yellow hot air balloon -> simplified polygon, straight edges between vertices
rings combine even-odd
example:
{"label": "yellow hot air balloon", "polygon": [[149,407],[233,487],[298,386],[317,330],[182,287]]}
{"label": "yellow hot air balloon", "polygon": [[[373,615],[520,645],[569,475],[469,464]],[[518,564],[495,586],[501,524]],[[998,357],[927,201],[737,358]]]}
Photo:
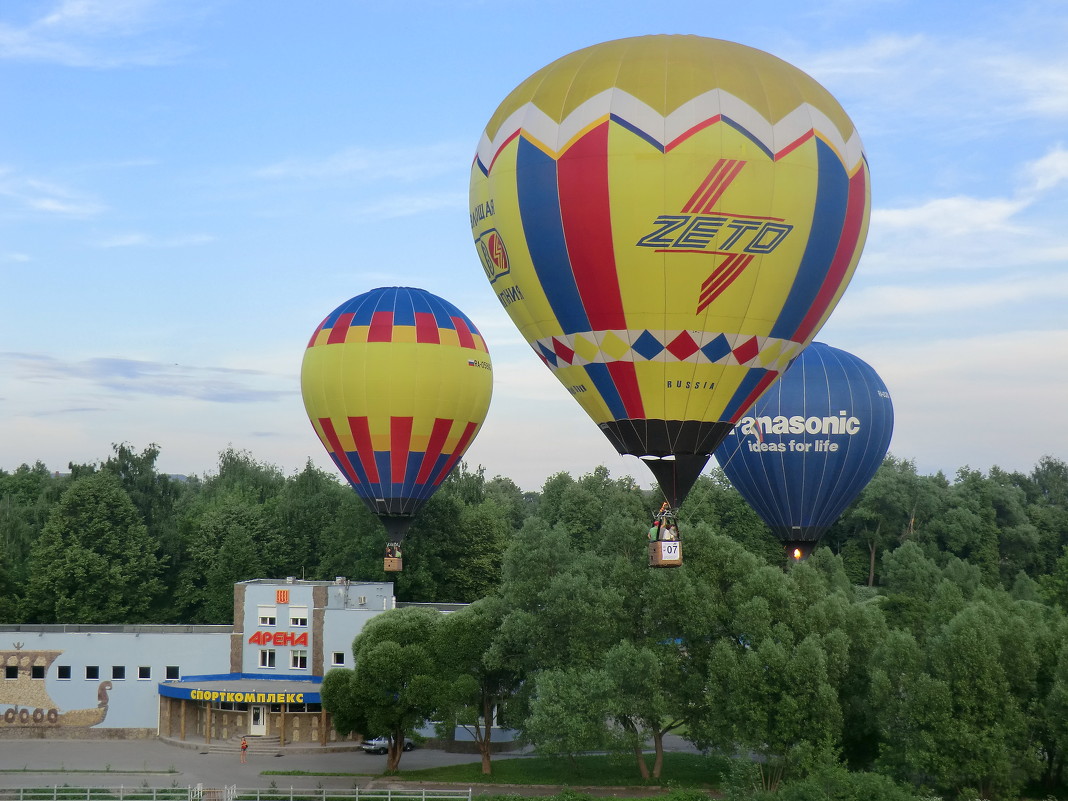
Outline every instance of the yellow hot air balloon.
{"label": "yellow hot air balloon", "polygon": [[372,290],[348,300],[328,315],[313,333],[303,360],[301,374],[302,397],[313,427],[335,463],[368,508],[380,517],[390,537],[385,566],[388,571],[401,569],[400,545],[413,519],[462,456],[478,432],[487,414],[492,390],[492,367],[486,343],[472,321],[452,304],[422,289],[391,287]]}
{"label": "yellow hot air balloon", "polygon": [[470,184],[470,220],[474,240],[491,286],[526,340],[620,452],[645,458],[672,506],[679,506],[717,445],[746,410],[815,336],[842,295],[859,259],[870,213],[869,172],[857,131],[835,99],[811,77],[774,56],[736,43],[694,36],[657,35],[611,41],[571,53],[537,72],[513,91],[493,114],[479,142]]}

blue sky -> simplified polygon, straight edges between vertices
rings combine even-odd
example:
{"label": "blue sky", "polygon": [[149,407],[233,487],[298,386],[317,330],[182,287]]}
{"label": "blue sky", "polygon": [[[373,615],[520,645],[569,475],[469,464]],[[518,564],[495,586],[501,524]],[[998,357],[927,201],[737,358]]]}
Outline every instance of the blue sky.
{"label": "blue sky", "polygon": [[874,366],[892,391],[898,421],[890,451],[926,472],[970,467],[1029,470],[1045,454],[1068,458],[1068,63],[1068,7],[1060,0],[939,2],[906,0],[579,3],[550,0],[286,3],[239,0],[12,0],[0,3],[0,470],[40,459],[53,470],[108,457],[112,443],[160,444],[162,470],[193,475],[215,471],[218,453],[230,445],[292,473],[311,460],[333,470],[304,413],[299,390],[300,361],[309,335],[325,314],[351,296],[381,285],[419,286],[447,298],[473,318],[488,341],[495,366],[494,404],[467,461],[533,490],[557,470],[582,475],[598,465],[652,483],[638,460],[619,456],[517,334],[484,278],[466,223],[469,167],[480,133],[498,103],[528,74],[573,50],[610,39],[652,33],[690,33],[727,39],[769,51],[810,73],[836,96],[859,127],[872,169],[873,210],[868,242],[853,282],[818,339],[856,354]]}

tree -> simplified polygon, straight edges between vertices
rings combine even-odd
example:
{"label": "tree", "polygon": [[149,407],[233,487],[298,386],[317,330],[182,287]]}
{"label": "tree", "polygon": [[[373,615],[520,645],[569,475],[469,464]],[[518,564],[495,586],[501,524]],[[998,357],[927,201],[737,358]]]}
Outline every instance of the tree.
{"label": "tree", "polygon": [[13,592],[28,579],[30,570],[30,555],[33,544],[39,536],[52,509],[69,482],[66,478],[55,477],[44,464],[39,461],[32,466],[22,464],[12,473],[0,472],[0,549],[4,554]]}
{"label": "tree", "polygon": [[921,632],[926,623],[930,605],[933,601],[938,587],[943,579],[942,572],[934,561],[928,558],[921,547],[910,540],[892,551],[884,552],[883,563],[885,601],[883,607],[890,625],[903,628],[916,633]]}
{"label": "tree", "polygon": [[914,463],[887,455],[873,478],[843,515],[838,529],[853,530],[853,535],[864,543],[867,553],[867,586],[873,586],[875,581],[877,558],[879,551],[897,546],[910,530],[915,530],[915,519],[921,503],[921,483],[916,475]]}
{"label": "tree", "polygon": [[36,622],[57,623],[147,623],[150,610],[162,588],[160,577],[161,567],[157,557],[158,544],[150,536],[136,509],[116,478],[111,473],[94,473],[74,481],[63,494],[33,548],[31,556],[31,575],[27,589],[27,600],[31,615]]}
{"label": "tree", "polygon": [[249,502],[243,493],[236,492],[201,505],[183,521],[182,534],[185,557],[177,581],[174,603],[184,621],[207,624],[222,624],[233,620],[233,585],[238,582],[277,574],[279,563],[278,555],[284,550],[281,539],[268,511],[262,506]]}
{"label": "tree", "polygon": [[1045,732],[1046,736],[1043,742],[1043,747],[1046,757],[1045,785],[1052,788],[1061,782],[1065,765],[1065,756],[1068,752],[1068,642],[1064,642],[1057,651],[1055,668],[1046,701],[1046,708],[1049,724]]}
{"label": "tree", "polygon": [[1027,721],[1027,695],[1035,695],[1039,680],[1038,663],[1019,656],[1020,618],[979,598],[936,627],[930,625],[923,641],[904,631],[892,631],[873,661],[873,705],[879,720],[882,741],[878,765],[899,779],[956,793],[973,787],[986,797],[1014,797],[1024,783],[1039,773],[1035,744],[1041,739]]}
{"label": "tree", "polygon": [[492,734],[495,717],[503,703],[520,685],[520,676],[515,670],[493,660],[490,653],[493,640],[504,616],[505,608],[500,598],[491,596],[478,601],[459,611],[443,616],[435,626],[433,643],[435,659],[442,679],[438,704],[438,718],[445,722],[450,731],[458,724],[470,732],[480,751],[482,773],[487,775],[492,772],[491,758]]}
{"label": "tree", "polygon": [[[542,750],[570,752],[605,747],[632,753],[641,778],[660,778],[663,766],[663,736],[686,723],[694,706],[692,699],[704,690],[703,671],[691,662],[701,649],[688,650],[679,635],[683,617],[676,613],[687,604],[690,586],[683,571],[652,571],[646,564],[645,519],[614,514],[603,522],[593,549],[563,564],[564,576],[555,576],[552,583],[560,588],[587,587],[586,593],[539,594],[520,602],[508,621],[536,632],[542,647],[526,667],[534,687],[524,734]],[[579,600],[569,605],[576,624],[558,634],[537,628],[541,618],[566,613],[569,594]],[[574,551],[558,545],[542,556],[574,555]],[[644,745],[652,739],[654,754],[651,770],[644,753]],[[556,542],[567,542],[566,535],[557,528],[552,531]],[[508,591],[517,577],[509,572],[503,588]],[[517,560],[520,568],[532,567],[534,559]],[[590,622],[599,623],[596,634],[585,632]]]}
{"label": "tree", "polygon": [[720,747],[739,748],[758,754],[764,790],[774,791],[786,776],[804,775],[818,766],[833,762],[841,736],[842,716],[836,691],[831,682],[825,645],[819,635],[811,634],[796,642],[785,627],[773,626],[774,633],[745,648],[722,638],[714,644],[707,675],[709,693],[715,704],[716,720],[704,719],[697,732]]}
{"label": "tree", "polygon": [[946,684],[952,704],[952,725],[937,733],[940,747],[947,757],[942,783],[958,791],[965,787],[974,787],[986,795],[1013,797],[1036,769],[1033,750],[1028,747],[1028,734],[1019,700],[1012,692],[1002,647],[1013,634],[1008,630],[1000,637],[1001,616],[984,603],[974,603],[964,609],[927,642],[931,673]]}
{"label": "tree", "polygon": [[777,565],[783,563],[783,545],[731,484],[721,469],[716,467],[709,474],[700,476],[680,510],[681,520],[690,525],[707,524],[717,533],[735,540],[768,563]]}
{"label": "tree", "polygon": [[958,470],[956,481],[946,494],[943,505],[922,532],[918,535],[917,540],[943,559],[951,555],[965,559],[980,568],[985,582],[991,585],[1000,582],[999,563],[999,533],[991,490],[993,484],[978,471],[965,467]]}
{"label": "tree", "polygon": [[385,736],[388,740],[387,773],[398,769],[406,737],[419,725],[430,718],[438,705],[441,689],[432,650],[435,630],[442,617],[438,611],[417,607],[388,611],[370,620],[353,642],[354,669],[332,669],[323,680],[322,693],[323,706],[333,717],[335,730],[344,735],[356,731],[366,736]]}
{"label": "tree", "polygon": [[[158,555],[162,570],[162,579],[167,587],[173,588],[176,582],[181,552],[181,545],[178,533],[178,503],[187,485],[176,481],[157,471],[156,462],[160,452],[159,446],[153,443],[144,448],[140,454],[135,453],[128,444],[113,444],[113,454],[100,465],[100,469],[114,474],[138,511],[151,538],[159,544]],[[170,614],[173,608],[168,593],[160,593],[159,608],[152,610],[153,620],[174,619]]]}

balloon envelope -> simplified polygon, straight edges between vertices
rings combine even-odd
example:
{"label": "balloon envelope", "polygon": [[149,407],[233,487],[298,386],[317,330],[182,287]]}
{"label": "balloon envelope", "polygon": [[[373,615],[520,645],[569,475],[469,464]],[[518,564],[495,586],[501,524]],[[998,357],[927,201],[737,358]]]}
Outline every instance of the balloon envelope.
{"label": "balloon envelope", "polygon": [[693,36],[649,36],[606,42],[563,57],[528,78],[502,102],[483,132],[472,168],[469,205],[472,234],[489,282],[526,340],[621,453],[677,460],[649,463],[673,506],[681,501],[722,437],[819,330],[842,294],[857,264],[868,224],[870,191],[867,165],[855,127],[833,97],[808,75],[767,53],[730,42]]}
{"label": "balloon envelope", "polygon": [[375,289],[350,299],[329,314],[315,330],[305,352],[301,374],[302,394],[309,419],[332,459],[368,508],[382,519],[394,541],[400,541],[411,520],[463,455],[486,418],[492,390],[492,368],[486,344],[473,322],[455,306],[423,289],[392,287]]}
{"label": "balloon envelope", "polygon": [[779,538],[790,545],[816,542],[873,477],[888,450],[893,428],[893,406],[886,386],[870,365],[848,352],[817,342],[808,346],[778,382],[750,409],[716,451],[714,456],[734,486]]}

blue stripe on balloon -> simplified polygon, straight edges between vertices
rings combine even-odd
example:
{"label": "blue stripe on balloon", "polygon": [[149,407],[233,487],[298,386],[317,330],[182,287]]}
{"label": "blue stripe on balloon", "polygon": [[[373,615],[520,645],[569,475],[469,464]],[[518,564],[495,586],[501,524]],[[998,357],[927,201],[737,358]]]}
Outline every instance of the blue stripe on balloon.
{"label": "blue stripe on balloon", "polygon": [[590,363],[584,368],[601,397],[608,407],[611,415],[616,420],[628,419],[624,404],[606,364],[596,363]]}
{"label": "blue stripe on balloon", "polygon": [[751,368],[743,378],[738,388],[727,403],[721,416],[722,420],[730,420],[743,411],[742,406],[768,371],[763,368]]}
{"label": "blue stripe on balloon", "polygon": [[800,326],[820,291],[839,244],[846,214],[849,192],[849,179],[838,157],[830,147],[817,137],[816,144],[818,159],[818,186],[809,239],[798,270],[784,306],[770,333],[770,337],[791,339]]}
{"label": "blue stripe on balloon", "polygon": [[666,145],[655,138],[625,118],[614,114],[610,114],[610,119],[620,127],[629,131],[637,136],[661,152],[665,152]]}
{"label": "blue stripe on balloon", "polygon": [[567,251],[562,222],[555,160],[521,137],[519,141],[516,162],[516,180],[520,214],[529,253],[541,287],[544,292],[556,319],[565,334],[592,330],[576,285]]}
{"label": "blue stripe on balloon", "polygon": [[383,291],[383,295],[391,298],[394,326],[415,326],[415,311],[413,301],[413,295],[416,291],[405,288],[390,288]]}
{"label": "blue stripe on balloon", "polygon": [[356,326],[366,326],[370,325],[373,314],[379,310],[380,292],[372,291],[355,297],[338,309],[339,313],[353,313],[351,325]]}

